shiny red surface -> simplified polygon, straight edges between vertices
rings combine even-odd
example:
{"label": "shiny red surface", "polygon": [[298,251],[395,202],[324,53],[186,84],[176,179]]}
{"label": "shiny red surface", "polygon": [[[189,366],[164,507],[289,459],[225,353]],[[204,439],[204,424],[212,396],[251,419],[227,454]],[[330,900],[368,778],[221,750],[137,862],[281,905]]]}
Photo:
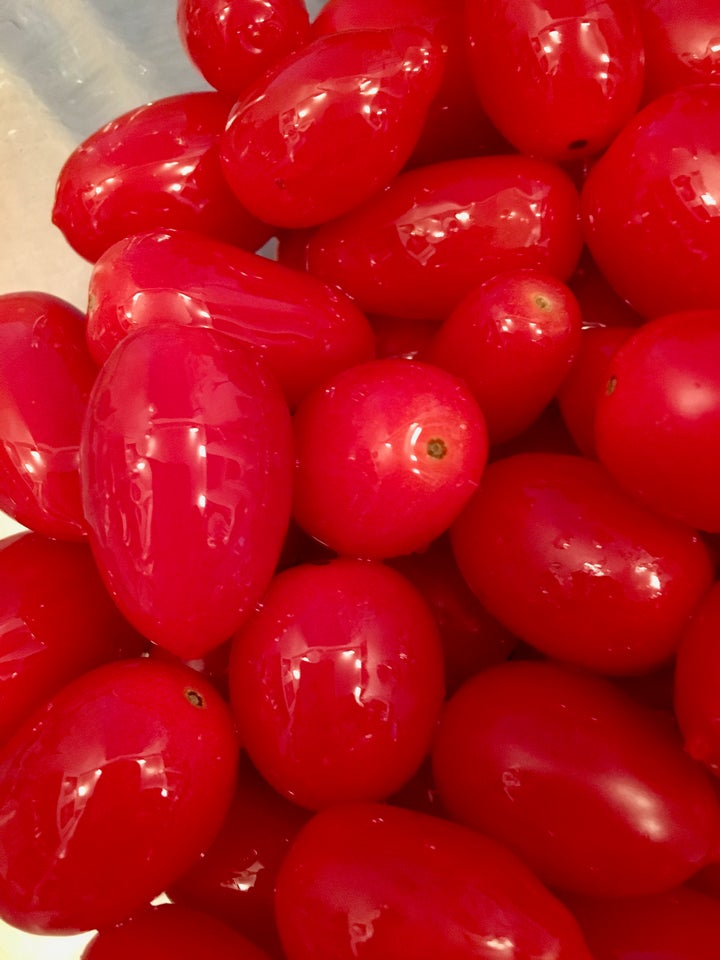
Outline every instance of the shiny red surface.
{"label": "shiny red surface", "polygon": [[369,312],[425,319],[441,319],[474,287],[500,271],[525,267],[542,268],[563,280],[571,275],[581,250],[577,193],[569,178],[555,166],[525,156],[505,155],[473,158],[429,165],[401,174],[385,190],[350,213],[316,229],[307,243],[307,264],[309,271],[327,282],[337,284]]}
{"label": "shiny red surface", "polygon": [[118,923],[160,893],[202,853],[218,831],[230,805],[235,779],[237,748],[235,731],[227,707],[210,685],[188,668],[138,659],[100,666],[70,683],[45,706],[36,711],[0,751],[0,917],[24,931],[70,933]]}
{"label": "shiny red surface", "polygon": [[640,0],[639,8],[646,58],[644,99],[649,101],[662,94],[688,84],[703,82],[720,82],[720,18],[715,0],[653,0]]}
{"label": "shiny red surface", "polygon": [[354,556],[385,558],[422,549],[448,528],[475,490],[482,474],[488,451],[487,434],[481,410],[462,380],[430,364],[400,359],[382,359],[351,367],[311,393],[301,404],[294,417],[296,464],[294,483],[293,515],[300,527],[338,553]]}
{"label": "shiny red surface", "polygon": [[273,65],[306,42],[309,34],[309,19],[304,0],[233,0],[232,4],[224,0],[177,0],[177,21],[180,38],[190,59],[208,82],[218,90],[235,97]]}
{"label": "shiny red surface", "polygon": [[121,616],[104,587],[87,545],[54,540],[34,533],[26,533],[0,541],[0,743],[4,742],[32,710],[58,691],[67,682],[91,668],[125,654],[142,652],[142,640]]}
{"label": "shiny red surface", "polygon": [[547,272],[536,270],[518,270],[498,274],[472,290],[454,309],[441,325],[423,357],[465,380],[483,411],[491,444],[502,443],[520,434],[536,420],[554,396],[568,373],[580,346],[582,318],[577,300],[567,286]]}
{"label": "shiny red surface", "polygon": [[318,38],[282,63],[270,74],[251,87],[232,109],[220,147],[221,162],[226,179],[241,203],[257,217],[280,227],[304,227],[319,224],[347,212],[385,187],[407,162],[418,139],[443,72],[443,48],[421,29],[397,28],[393,30],[348,31]]}
{"label": "shiny red surface", "polygon": [[530,453],[503,458],[487,466],[480,489],[452,528],[453,546],[461,573],[489,611],[520,637],[548,655],[612,675],[643,673],[661,664],[675,652],[690,615],[713,582],[714,567],[710,553],[694,529],[651,513],[617,486],[597,462],[579,456]]}
{"label": "shiny red surface", "polygon": [[591,169],[582,191],[583,230],[592,255],[616,292],[646,318],[686,309],[720,307],[720,288],[717,282],[717,264],[720,258],[720,182],[717,159],[720,148],[720,84],[705,84],[675,91],[658,99],[635,115]]}
{"label": "shiny red surface", "polygon": [[299,834],[280,872],[277,894],[278,923],[288,960],[349,960],[361,956],[367,960],[408,957],[419,960],[495,960],[503,955],[514,960],[591,960],[574,919],[515,856],[500,845],[478,833],[431,816],[385,805],[352,804],[337,805],[316,815]]}
{"label": "shiny red surface", "polygon": [[81,427],[89,396],[97,371],[85,344],[83,314],[72,305],[52,295],[40,292],[19,292],[0,295],[0,508],[20,523],[42,534],[63,539],[82,540],[86,533],[81,503],[78,458]]}
{"label": "shiny red surface", "polygon": [[211,328],[244,345],[265,361],[282,386],[290,405],[294,405],[313,387],[349,365],[372,358],[374,350],[373,333],[365,317],[346,296],[313,278],[262,257],[187,231],[171,231],[133,236],[111,247],[97,262],[90,278],[87,334],[90,350],[100,363],[126,334],[138,328],[164,323]]}
{"label": "shiny red surface", "polygon": [[597,453],[605,466],[632,495],[661,515],[673,517],[707,531],[720,532],[720,505],[717,494],[720,477],[720,454],[715,443],[720,427],[720,309],[704,311],[679,311],[644,324],[616,350],[609,366],[607,388],[598,394],[595,427]]}
{"label": "shiny red surface", "polygon": [[139,107],[113,120],[82,142],[69,156],[59,173],[52,218],[72,247],[85,258],[94,262],[111,244],[124,237],[144,231],[173,228],[191,229],[253,250],[265,243],[273,231],[242,208],[226,184],[219,164],[218,145],[232,101],[214,92],[194,92],[167,97]]}
{"label": "shiny red surface", "polygon": [[278,387],[244,351],[207,330],[160,326],[141,330],[121,343],[100,373],[90,400],[81,453],[84,499],[92,549],[107,586],[124,614],[142,634],[183,658],[200,657],[229,637],[262,596],[278,561],[289,519],[292,467],[290,416]]}
{"label": "shiny red surface", "polygon": [[495,126],[519,151],[560,161],[600,153],[636,111],[642,94],[644,54],[638,14],[633,4],[622,0],[468,0],[465,7],[471,66],[479,99]]}
{"label": "shiny red surface", "polygon": [[714,787],[704,769],[684,752],[675,728],[663,713],[639,705],[608,680],[550,662],[510,661],[477,674],[451,698],[441,717],[433,752],[435,781],[442,804],[452,817],[507,844],[548,884],[558,889],[601,896],[638,896],[667,891],[687,879],[706,862],[717,857],[720,834],[720,811]]}
{"label": "shiny red surface", "polygon": [[256,768],[278,792],[312,810],[347,800],[381,800],[396,791],[416,772],[428,750],[444,693],[442,649],[433,615],[417,590],[398,573],[382,565],[355,560],[335,560],[322,565],[303,564],[278,574],[264,597],[261,606],[234,638],[230,664],[231,700],[243,744]]}

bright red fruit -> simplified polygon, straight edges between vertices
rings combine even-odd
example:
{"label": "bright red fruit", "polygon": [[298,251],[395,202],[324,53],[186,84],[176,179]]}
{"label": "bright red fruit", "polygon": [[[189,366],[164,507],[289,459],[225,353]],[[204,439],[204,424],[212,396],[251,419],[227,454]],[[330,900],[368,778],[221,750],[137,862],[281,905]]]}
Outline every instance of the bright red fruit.
{"label": "bright red fruit", "polygon": [[26,533],[0,541],[0,744],[4,741],[30,713],[69,681],[89,669],[127,653],[142,652],[143,642],[119,613],[104,587],[89,549],[86,545],[59,541],[36,534]]}
{"label": "bright red fruit", "polygon": [[374,354],[374,335],[365,316],[340,292],[299,271],[289,269],[266,258],[188,231],[170,231],[132,236],[112,246],[95,264],[90,278],[87,334],[90,350],[100,364],[106,360],[115,345],[136,328],[168,323],[213,329],[250,349],[272,371],[293,406],[313,387],[348,366],[371,359]]}
{"label": "bright red fruit", "polygon": [[629,122],[591,169],[582,191],[583,228],[592,256],[617,293],[646,318],[687,309],[720,307],[720,287],[717,282],[717,264],[720,260],[720,177],[717,157],[720,153],[720,84],[703,84],[677,90],[653,101]]}
{"label": "bright red fruit", "polygon": [[504,458],[487,466],[480,489],[452,528],[454,553],[462,573],[485,607],[514,633],[550,656],[614,675],[642,673],[662,664],[674,654],[690,615],[713,582],[714,567],[707,547],[692,528],[654,514],[636,502],[594,461],[582,457],[557,454],[527,453]]}
{"label": "bright red fruit", "polygon": [[484,468],[488,447],[483,414],[462,380],[430,364],[400,359],[383,359],[350,367],[310,394],[299,407],[294,418],[297,464],[294,487],[294,518],[303,529],[338,553],[354,556],[386,558],[424,548],[448,528],[476,489]]}
{"label": "bright red fruit", "polygon": [[527,269],[497,274],[470,292],[454,309],[438,330],[423,357],[465,380],[483,411],[491,444],[504,442],[520,434],[542,413],[570,371],[571,364],[580,346],[582,318],[577,301],[567,286],[548,273]]}
{"label": "bright red fruit", "polygon": [[90,399],[81,452],[84,500],[92,548],[105,582],[121,610],[141,633],[182,658],[200,657],[227,639],[252,610],[274,573],[288,524],[291,492],[292,462],[290,418],[287,406],[275,382],[239,347],[207,330],[159,325],[139,331],[121,342],[101,371]]}
{"label": "bright red fruit", "polygon": [[118,923],[151,900],[193,863],[216,835],[229,808],[235,781],[237,745],[232,719],[224,702],[209,684],[188,668],[137,658],[95,668],[67,685],[46,705],[34,713],[0,751],[0,916],[12,925],[31,932],[74,933]]}
{"label": "bright red fruit", "polygon": [[351,804],[337,805],[316,815],[299,833],[281,869],[277,889],[278,924],[288,960],[349,960],[361,956],[367,960],[407,957],[419,960],[493,960],[503,953],[516,960],[591,960],[575,920],[561,903],[550,894],[521,861],[502,846],[476,832],[432,816],[386,805]]}
{"label": "bright red fruit", "polygon": [[683,751],[675,729],[663,713],[640,706],[608,680],[551,662],[511,661],[476,674],[451,698],[441,716],[433,751],[435,782],[444,808],[456,819],[509,845],[550,887],[602,896],[644,895],[668,890],[685,880],[717,854],[720,837],[720,808],[708,774]]}
{"label": "bright red fruit", "polygon": [[86,534],[81,499],[78,459],[81,428],[89,396],[97,371],[85,344],[83,315],[72,305],[49,294],[38,292],[20,292],[0,295],[0,508],[23,525],[45,535],[62,539],[81,540]]}
{"label": "bright red fruit", "polygon": [[715,442],[720,428],[720,309],[701,311],[684,311],[657,318],[641,326],[616,351],[609,366],[606,387],[598,395],[595,425],[596,450],[605,467],[630,493],[659,514],[669,516],[710,532],[720,532],[720,501],[717,494],[720,477],[720,456]]}
{"label": "bright red fruit", "polygon": [[307,269],[318,277],[343,288],[367,312],[422,319],[443,319],[471,289],[498,272],[527,267],[542,269],[565,281],[574,270],[581,248],[577,193],[569,177],[554,165],[525,156],[507,155],[470,158],[429,165],[400,174],[386,189],[351,212],[315,229],[307,244]]}
{"label": "bright red fruit", "polygon": [[230,96],[239,96],[245,88],[281,59],[305,43],[309,34],[309,16],[303,0],[233,0],[232,4],[224,0],[177,0],[177,22],[180,38],[190,59],[206,80],[218,90]]}
{"label": "bright red fruit", "polygon": [[637,109],[642,94],[644,54],[638,14],[631,0],[466,0],[465,7],[472,70],[479,99],[495,126],[519,151],[560,161],[595,154],[604,149]]}
{"label": "bright red fruit", "polygon": [[705,82],[720,82],[720,21],[716,0],[683,0],[682,4],[674,0],[640,0],[639,8],[646,59],[644,100],[649,101],[665,93],[690,84]]}
{"label": "bright red fruit", "polygon": [[321,565],[304,564],[277,574],[258,610],[235,636],[230,664],[231,699],[243,743],[256,768],[275,789],[300,805],[313,809],[348,800],[380,800],[394,793],[415,773],[427,753],[444,693],[442,649],[433,615],[417,590],[400,574],[380,564],[340,559]]}
{"label": "bright red fruit", "polygon": [[144,960],[197,960],[200,956],[217,960],[269,960],[269,956],[231,928],[198,910],[164,903],[148,907],[115,927],[106,927],[94,936],[83,952],[81,960]]}
{"label": "bright red fruit", "polygon": [[224,174],[239,201],[258,218],[281,227],[304,227],[319,224],[347,212],[385,187],[407,162],[418,139],[443,72],[443,49],[427,34],[413,27],[390,30],[348,31],[320,37],[283,62],[242,96],[230,113],[219,150]]}
{"label": "bright red fruit", "polygon": [[139,107],[119,117],[92,134],[70,154],[59,174],[52,218],[71,246],[84,257],[93,262],[112,244],[121,238],[144,231],[177,228],[191,229],[254,250],[267,241],[273,231],[247,212],[235,199],[222,174],[217,147],[232,103],[215,92],[195,92],[168,97]]}

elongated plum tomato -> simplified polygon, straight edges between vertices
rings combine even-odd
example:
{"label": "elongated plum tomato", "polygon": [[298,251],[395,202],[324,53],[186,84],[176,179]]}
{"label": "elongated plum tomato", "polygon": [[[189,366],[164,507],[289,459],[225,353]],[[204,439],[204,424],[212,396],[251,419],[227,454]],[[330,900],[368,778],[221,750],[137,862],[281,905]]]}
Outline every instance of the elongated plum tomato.
{"label": "elongated plum tomato", "polygon": [[720,309],[701,311],[683,311],[657,318],[641,326],[616,350],[609,365],[605,388],[598,394],[595,423],[595,437],[598,456],[610,473],[637,499],[661,515],[672,517],[707,531],[720,532],[720,504],[717,493],[720,482],[720,454],[716,444],[720,423]]}
{"label": "elongated plum tomato", "polygon": [[474,676],[449,700],[441,716],[433,750],[433,771],[442,804],[452,817],[507,844],[547,883],[557,889],[600,896],[640,896],[672,889],[716,857],[720,838],[720,807],[708,773],[683,751],[675,729],[663,712],[641,706],[609,681],[557,663],[517,660],[491,667]]}
{"label": "elongated plum tomato", "polygon": [[145,644],[120,614],[104,587],[88,545],[64,542],[32,533],[23,534],[0,541],[0,744],[24,721],[30,712],[59,690],[65,683],[89,669],[125,654],[141,652]]}
{"label": "elongated plum tomato", "polygon": [[720,149],[720,84],[700,84],[670,92],[649,104],[628,123],[592,167],[582,190],[582,218],[586,242],[597,264],[617,293],[646,319],[686,309],[720,308],[720,293],[716,266],[720,259],[720,188],[717,159]]}
{"label": "elongated plum tomato", "polygon": [[261,607],[234,637],[229,673],[232,704],[244,746],[257,769],[275,789],[298,804],[313,809],[348,800],[381,800],[395,792],[414,774],[427,754],[444,693],[442,647],[433,614],[417,590],[400,574],[383,565],[356,560],[337,559],[323,565],[302,564],[278,574],[264,596]]}
{"label": "elongated plum tomato", "polygon": [[350,960],[361,955],[368,960],[407,956],[417,960],[493,960],[503,953],[517,960],[591,960],[578,926],[568,911],[509,850],[479,833],[439,818],[387,805],[365,804],[338,804],[317,814],[299,833],[282,866],[277,883],[276,906],[280,933],[288,960]]}
{"label": "elongated plum tomato", "polygon": [[230,113],[220,147],[221,164],[227,180],[240,202],[260,219],[281,227],[307,227],[344,214],[386,186],[407,162],[418,139],[443,72],[443,51],[441,45],[420,29],[400,27],[392,30],[346,31],[319,38],[285,60],[268,76],[264,77],[241,97]]}
{"label": "elongated plum tomato", "polygon": [[639,9],[646,59],[644,100],[648,102],[665,93],[690,84],[706,82],[720,82],[719,18],[715,0],[684,0],[681,5],[672,0],[640,0]]}
{"label": "elongated plum tomato", "polygon": [[212,329],[247,347],[265,362],[282,387],[289,404],[294,407],[310,389],[346,367],[371,359],[374,354],[373,331],[362,312],[341,292],[308,275],[260,256],[188,231],[169,231],[135,235],[113,245],[97,261],[91,273],[86,333],[91,353],[99,364],[105,361],[115,345],[129,333],[141,327],[167,323]]}
{"label": "elongated plum tomato", "polygon": [[463,381],[431,364],[399,359],[382,359],[350,367],[310,394],[298,408],[294,420],[297,465],[294,487],[294,518],[305,531],[338,553],[369,558],[386,558],[422,549],[448,528],[476,489],[485,465],[488,449],[487,433],[482,412]]}
{"label": "elongated plum tomato", "polygon": [[73,249],[92,262],[113,243],[126,236],[148,230],[175,228],[191,229],[248,249],[257,249],[271,237],[271,228],[259,222],[238,203],[222,175],[218,151],[219,140],[232,102],[214,92],[193,92],[164,98],[139,106],[105,125],[80,144],[67,159],[58,176],[52,219]]}
{"label": "elongated plum tomato", "polygon": [[183,658],[200,657],[230,637],[264,592],[278,562],[289,519],[292,467],[290,416],[277,384],[241,348],[208,330],[160,326],[138,331],[118,345],[100,373],[90,400],[81,451],[84,502],[92,549],[109,590],[128,619],[145,636]]}
{"label": "elongated plum tomato", "polygon": [[309,34],[309,19],[304,0],[234,0],[230,4],[225,0],[177,0],[177,21],[179,36],[190,59],[206,80],[216,89],[230,96],[238,96],[269,68],[306,42]]}
{"label": "elongated plum tomato", "polygon": [[454,552],[462,574],[489,611],[520,637],[548,655],[611,675],[638,674],[659,666],[674,654],[691,614],[713,582],[714,570],[709,551],[694,529],[651,512],[631,498],[596,462],[577,455],[526,453],[497,460],[487,468],[480,489],[452,528]]}
{"label": "elongated plum tomato", "polygon": [[213,960],[270,960],[269,956],[232,928],[199,910],[173,904],[163,903],[149,906],[118,925],[104,928],[93,937],[84,950],[81,960],[126,960],[131,957],[135,960],[195,960],[199,957],[207,957]]}
{"label": "elongated plum tomato", "polygon": [[31,291],[0,295],[0,508],[23,525],[44,535],[62,539],[81,540],[86,536],[82,507],[78,463],[81,428],[89,396],[97,371],[85,344],[83,315],[73,305],[49,294]]}
{"label": "elongated plum tomato", "polygon": [[69,684],[33,714],[0,751],[0,918],[29,932],[74,933],[118,923],[146,904],[192,864],[216,835],[230,806],[236,776],[237,740],[230,712],[212,687],[188,667],[138,658],[99,666]]}
{"label": "elongated plum tomato", "polygon": [[496,126],[512,145],[522,152],[560,161],[596,154],[605,148],[637,109],[642,94],[644,54],[638,14],[632,2],[621,0],[466,0],[465,7],[471,65],[479,100]]}
{"label": "elongated plum tomato", "polygon": [[349,213],[313,230],[306,246],[307,270],[321,279],[339,286],[368,312],[420,319],[443,319],[473,287],[501,271],[527,267],[542,269],[565,281],[575,269],[582,245],[578,216],[578,194],[570,178],[555,165],[526,156],[504,155],[470,158],[433,164],[400,174],[386,189]]}

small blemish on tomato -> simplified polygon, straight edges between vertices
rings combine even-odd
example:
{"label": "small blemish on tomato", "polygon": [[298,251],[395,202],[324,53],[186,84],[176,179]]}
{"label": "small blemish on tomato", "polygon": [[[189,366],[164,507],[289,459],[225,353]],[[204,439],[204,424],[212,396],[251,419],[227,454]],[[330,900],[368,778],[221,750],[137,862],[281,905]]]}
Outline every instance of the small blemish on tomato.
{"label": "small blemish on tomato", "polygon": [[203,696],[197,691],[191,688],[186,688],[184,692],[185,697],[191,705],[199,709],[203,709],[205,706],[205,701]]}
{"label": "small blemish on tomato", "polygon": [[445,457],[447,453],[447,447],[442,438],[431,438],[427,444],[427,452],[428,456],[439,460]]}
{"label": "small blemish on tomato", "polygon": [[606,389],[606,393],[609,397],[615,390],[617,385],[617,378],[615,375],[611,375],[607,382]]}

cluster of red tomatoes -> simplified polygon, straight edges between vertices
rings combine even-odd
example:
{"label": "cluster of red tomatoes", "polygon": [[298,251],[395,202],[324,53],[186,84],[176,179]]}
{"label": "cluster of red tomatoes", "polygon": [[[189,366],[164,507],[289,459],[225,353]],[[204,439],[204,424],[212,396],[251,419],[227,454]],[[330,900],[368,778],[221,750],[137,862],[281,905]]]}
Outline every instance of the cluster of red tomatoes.
{"label": "cluster of red tomatoes", "polygon": [[704,0],[329,0],[312,24],[302,0],[179,0],[178,25],[188,54],[213,89],[160,99],[113,120],[78,146],[60,172],[52,220],[93,267],[86,313],[44,291],[0,296],[0,507],[30,529],[0,545],[0,918],[30,933],[95,932],[85,960],[205,957],[221,960],[631,960],[716,960],[720,933],[720,452],[720,8]]}

